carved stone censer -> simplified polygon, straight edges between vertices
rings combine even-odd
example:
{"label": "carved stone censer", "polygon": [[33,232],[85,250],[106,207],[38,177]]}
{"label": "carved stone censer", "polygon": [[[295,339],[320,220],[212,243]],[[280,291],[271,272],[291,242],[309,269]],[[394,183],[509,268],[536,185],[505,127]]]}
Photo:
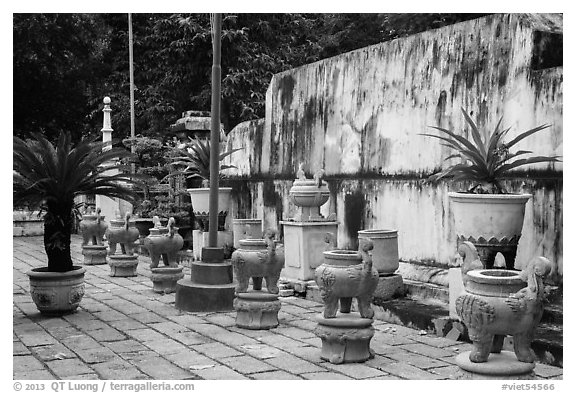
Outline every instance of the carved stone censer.
{"label": "carved stone censer", "polygon": [[[153,291],[160,293],[173,293],[176,289],[177,280],[184,278],[183,267],[178,265],[178,251],[183,248],[184,241],[178,230],[175,226],[175,220],[172,216],[168,221],[167,227],[162,227],[155,216],[156,227],[150,229],[150,233],[144,240],[144,245],[147,249],[151,260],[150,268],[152,273],[150,278],[153,283]],[[161,257],[165,267],[158,267]]]}
{"label": "carved stone censer", "polygon": [[[502,269],[475,269],[467,271],[463,277],[465,291],[456,300],[456,312],[468,329],[468,334],[473,344],[473,350],[457,355],[456,362],[463,371],[462,375],[466,378],[498,379],[503,378],[528,379],[532,378],[535,356],[531,347],[536,328],[543,314],[543,306],[544,290],[543,279],[551,270],[551,262],[543,257],[534,257],[521,272]],[[464,242],[458,250],[465,255],[462,270],[471,265],[481,265],[477,250],[471,242]],[[513,336],[514,352],[502,351],[504,339],[508,335]]]}
{"label": "carved stone censer", "polygon": [[[109,264],[111,271],[110,275],[117,277],[131,277],[137,275],[138,257],[134,252],[137,245],[135,242],[139,239],[139,231],[135,226],[133,221],[130,221],[131,213],[127,213],[124,219],[119,219],[111,220],[110,225],[105,233],[109,244]],[[117,245],[120,245],[121,253],[117,254]]]}
{"label": "carved stone censer", "polygon": [[[281,307],[278,297],[279,289],[277,284],[280,277],[280,273],[284,265],[284,252],[282,247],[278,247],[274,239],[276,232],[269,230],[265,232],[264,239],[246,239],[240,240],[240,246],[232,255],[232,264],[235,276],[238,283],[235,291],[234,308],[237,312],[236,325],[242,328],[258,330],[268,329],[278,326],[278,313]],[[262,290],[262,278],[266,284],[266,291]],[[248,289],[250,279],[252,279],[252,290]]]}
{"label": "carved stone censer", "polygon": [[[324,252],[324,263],[316,269],[315,277],[325,306],[323,315],[319,317],[315,333],[322,341],[321,358],[335,363],[363,362],[373,357],[373,352],[370,348],[370,341],[374,334],[374,329],[372,325],[374,312],[371,306],[372,297],[378,283],[378,272],[372,265],[372,258],[369,252],[374,247],[370,240],[362,240],[359,251],[343,250],[330,250]],[[358,312],[350,312],[353,298],[357,299]],[[340,312],[338,312],[338,304],[340,304]]]}
{"label": "carved stone censer", "polygon": [[83,238],[82,245],[82,253],[84,256],[84,265],[95,265],[106,264],[107,247],[104,243],[104,235],[109,225],[104,220],[105,216],[101,215],[101,209],[97,207],[96,214],[90,214],[90,212],[82,215],[82,219],[80,223],[80,229]]}

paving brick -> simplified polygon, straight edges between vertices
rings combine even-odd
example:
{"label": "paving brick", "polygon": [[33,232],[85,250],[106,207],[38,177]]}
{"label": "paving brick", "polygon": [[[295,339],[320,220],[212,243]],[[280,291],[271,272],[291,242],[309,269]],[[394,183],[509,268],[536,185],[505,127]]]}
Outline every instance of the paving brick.
{"label": "paving brick", "polygon": [[142,372],[155,379],[177,379],[188,379],[194,376],[190,371],[186,371],[165,359],[158,357],[144,357],[146,358],[133,359],[129,361],[142,371]]}
{"label": "paving brick", "polygon": [[257,380],[302,380],[303,378],[293,374],[280,370],[275,371],[265,372],[250,374],[250,378]]}
{"label": "paving brick", "polygon": [[317,336],[311,331],[305,330],[297,327],[293,327],[287,326],[289,327],[280,326],[274,330],[274,332],[288,337],[297,340],[309,338],[316,338]]}
{"label": "paving brick", "polygon": [[30,350],[23,344],[19,341],[14,341],[13,344],[13,356],[24,355],[26,355],[31,354]]}
{"label": "paving brick", "polygon": [[146,308],[129,301],[121,299],[113,299],[109,300],[103,300],[103,302],[113,309],[127,315],[146,312],[147,310]]}
{"label": "paving brick", "polygon": [[148,312],[130,314],[130,317],[144,324],[146,324],[158,322],[162,322],[166,321],[166,319],[149,311],[146,311]]}
{"label": "paving brick", "polygon": [[127,339],[122,341],[108,342],[102,344],[116,353],[122,353],[135,352],[144,350],[148,350],[148,348],[139,342],[131,339]]}
{"label": "paving brick", "polygon": [[188,370],[195,371],[191,367],[198,369],[201,369],[207,367],[212,367],[218,364],[216,361],[206,356],[194,351],[189,350],[185,352],[170,354],[165,355],[164,357],[171,362],[184,369],[184,370]]}
{"label": "paving brick", "polygon": [[205,318],[208,323],[210,323],[225,327],[235,326],[236,322],[235,321],[235,317],[232,317],[228,315],[220,315],[216,314],[214,315],[210,315]]}
{"label": "paving brick", "polygon": [[267,359],[286,356],[287,353],[279,349],[269,345],[265,344],[249,344],[245,345],[242,345],[236,348],[258,359]]}
{"label": "paving brick", "polygon": [[198,324],[207,324],[206,320],[199,316],[187,313],[183,314],[181,314],[169,316],[166,318],[177,323],[183,326],[190,327],[191,325]]}
{"label": "paving brick", "polygon": [[172,335],[175,333],[179,333],[189,331],[187,328],[176,323],[171,321],[166,321],[164,322],[150,323],[146,325],[164,334],[168,335]]}
{"label": "paving brick", "polygon": [[382,370],[390,374],[400,377],[404,379],[417,380],[425,380],[442,379],[443,377],[437,374],[433,374],[409,364],[403,363],[392,363],[390,364],[382,365]]}
{"label": "paving brick", "polygon": [[416,344],[409,344],[399,346],[403,349],[419,354],[434,358],[441,358],[450,356],[454,356],[454,352],[440,348],[430,346],[422,343]]}
{"label": "paving brick", "polygon": [[123,320],[127,318],[128,317],[124,314],[115,310],[108,310],[110,311],[105,311],[95,312],[93,315],[97,318],[103,321],[114,321]]}
{"label": "paving brick", "polygon": [[196,351],[201,353],[214,359],[219,359],[234,356],[238,356],[242,355],[242,353],[230,347],[220,343],[215,342],[205,344],[195,345],[193,349]]}
{"label": "paving brick", "polygon": [[456,378],[457,374],[460,370],[460,367],[459,367],[455,365],[449,365],[451,366],[438,367],[432,368],[427,370],[428,372],[436,374],[441,376],[447,379],[453,380]]}
{"label": "paving brick", "polygon": [[289,325],[301,328],[301,329],[308,330],[312,332],[316,327],[317,326],[317,322],[305,319],[296,319],[294,320],[289,322]]}
{"label": "paving brick", "polygon": [[316,372],[312,373],[306,373],[299,375],[305,379],[312,380],[350,380],[354,379],[350,377],[339,373],[333,372]]}
{"label": "paving brick", "polygon": [[258,372],[271,371],[277,370],[276,368],[267,363],[247,355],[241,355],[243,356],[238,356],[220,359],[219,359],[222,363],[235,370],[243,374],[249,374]]}
{"label": "paving brick", "polygon": [[83,374],[90,374],[94,373],[93,369],[84,364],[80,359],[65,359],[63,360],[57,360],[46,363],[47,367],[60,379],[73,379],[77,376]]}
{"label": "paving brick", "polygon": [[[307,346],[309,345],[306,341],[310,339],[296,340],[292,339],[285,336],[279,335],[272,335],[270,336],[266,336],[262,337],[260,341],[270,345],[284,350],[288,352],[294,347],[303,346]],[[313,339],[320,341],[319,337]]]}
{"label": "paving brick", "polygon": [[91,330],[86,333],[99,342],[120,341],[125,340],[126,336],[119,331],[107,325],[104,329]]}
{"label": "paving brick", "polygon": [[102,346],[95,340],[91,337],[84,334],[78,334],[80,335],[71,336],[65,339],[61,340],[64,345],[74,351],[82,349],[98,348]]}
{"label": "paving brick", "polygon": [[40,331],[22,333],[22,334],[17,333],[18,337],[25,346],[30,347],[55,344],[57,343],[56,339],[47,333],[43,330]]}
{"label": "paving brick", "polygon": [[429,345],[440,348],[451,347],[459,342],[443,337],[432,336],[426,335],[420,336],[412,336],[411,338],[415,341],[420,342],[424,344]]}
{"label": "paving brick", "polygon": [[127,331],[125,333],[138,341],[142,342],[151,341],[159,341],[167,337],[163,334],[151,329],[144,328],[142,329],[135,329]]}
{"label": "paving brick", "polygon": [[108,348],[104,347],[100,347],[98,348],[78,349],[76,352],[79,357],[86,363],[90,364],[95,363],[107,362],[119,358],[113,351]]}
{"label": "paving brick", "polygon": [[143,341],[143,344],[150,348],[152,350],[162,355],[183,352],[187,352],[188,348],[182,344],[176,341],[169,338],[164,338],[159,340],[149,341]]}
{"label": "paving brick", "polygon": [[116,359],[114,360],[96,364],[92,366],[94,369],[102,379],[117,380],[130,380],[145,379],[148,377],[146,375],[135,368],[132,364],[127,361],[120,359]]}
{"label": "paving brick", "polygon": [[359,363],[331,364],[333,363],[325,362],[323,366],[334,371],[336,371],[351,377],[355,379],[361,379],[383,375],[382,374],[381,370]]}
{"label": "paving brick", "polygon": [[52,345],[34,347],[32,350],[36,357],[43,361],[47,361],[63,359],[71,358],[75,358],[76,354],[62,344],[56,344]]}
{"label": "paving brick", "polygon": [[28,370],[20,372],[13,372],[13,380],[54,380],[57,378],[47,370]]}
{"label": "paving brick", "polygon": [[279,369],[287,371],[293,374],[299,374],[313,372],[317,372],[326,371],[326,369],[318,366],[313,363],[303,359],[297,357],[292,355],[287,354],[280,357],[271,358],[264,360],[268,363]]}
{"label": "paving brick", "polygon": [[72,327],[60,328],[52,329],[49,331],[52,336],[59,341],[60,341],[76,336],[85,334],[83,332],[76,328],[71,326]]}
{"label": "paving brick", "polygon": [[187,346],[200,344],[212,342],[211,339],[194,332],[189,331],[185,331],[180,333],[175,333],[169,336],[174,340],[178,341]]}
{"label": "paving brick", "polygon": [[224,343],[233,347],[236,347],[242,345],[258,344],[260,342],[253,338],[244,335],[240,333],[228,331],[224,334],[216,334],[208,336],[213,339]]}
{"label": "paving brick", "polygon": [[117,321],[112,321],[108,322],[109,325],[119,330],[120,331],[125,332],[129,330],[140,329],[146,328],[146,325],[134,319],[128,318],[130,319],[126,319]]}
{"label": "paving brick", "polygon": [[24,355],[20,356],[13,356],[13,368],[14,372],[24,372],[28,370],[40,370],[44,369],[43,364],[32,355]]}
{"label": "paving brick", "polygon": [[315,363],[322,362],[320,355],[321,351],[320,347],[310,346],[304,346],[302,347],[295,347],[289,350],[288,352],[298,357]]}
{"label": "paving brick", "polygon": [[448,365],[448,363],[442,360],[433,358],[415,353],[406,351],[400,351],[388,354],[387,353],[386,357],[390,358],[402,363],[410,364],[419,368],[423,369],[435,367],[440,367]]}
{"label": "paving brick", "polygon": [[375,335],[371,341],[374,342],[379,342],[383,344],[392,345],[390,346],[398,345],[413,344],[414,341],[404,336],[390,333],[386,333],[382,332],[377,335]]}
{"label": "paving brick", "polygon": [[193,370],[192,373],[203,379],[208,380],[245,380],[249,379],[249,378],[235,371],[229,367],[222,365],[217,365],[215,366],[202,369],[198,370]]}

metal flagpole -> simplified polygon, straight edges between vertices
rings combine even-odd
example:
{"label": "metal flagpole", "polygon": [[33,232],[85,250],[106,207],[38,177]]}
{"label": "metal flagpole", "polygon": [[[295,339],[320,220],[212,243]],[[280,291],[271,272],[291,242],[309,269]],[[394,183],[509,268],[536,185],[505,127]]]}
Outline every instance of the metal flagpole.
{"label": "metal flagpole", "polygon": [[[134,101],[134,80],[133,57],[133,41],[132,22],[132,18],[131,13],[128,13],[129,35],[129,59],[130,93],[130,117],[131,135],[132,141],[131,148],[131,152],[135,154],[135,144],[134,140],[135,136],[135,124]],[[135,173],[135,163],[131,164],[132,173]]]}
{"label": "metal flagpole", "polygon": [[221,78],[221,31],[222,15],[218,13],[211,15],[213,51],[212,80],[211,113],[210,157],[210,187],[209,210],[209,247],[217,247],[218,213],[218,199],[219,161],[220,123],[220,100]]}

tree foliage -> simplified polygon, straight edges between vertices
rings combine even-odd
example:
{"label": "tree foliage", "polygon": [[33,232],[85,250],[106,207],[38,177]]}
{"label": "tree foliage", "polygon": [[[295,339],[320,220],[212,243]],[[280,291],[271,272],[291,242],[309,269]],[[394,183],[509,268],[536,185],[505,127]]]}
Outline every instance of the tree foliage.
{"label": "tree foliage", "polygon": [[[97,133],[100,128],[103,96],[111,96],[115,136],[122,138],[130,135],[128,19],[126,14],[14,14],[14,134],[22,136],[41,131],[51,139],[66,129],[78,137],[82,134]],[[264,117],[265,92],[273,74],[369,45],[480,16],[480,14],[291,14],[224,14],[222,30],[222,118],[227,132],[241,121]],[[210,110],[212,50],[209,14],[133,14],[136,133],[147,136],[165,135],[168,128],[186,109]]]}

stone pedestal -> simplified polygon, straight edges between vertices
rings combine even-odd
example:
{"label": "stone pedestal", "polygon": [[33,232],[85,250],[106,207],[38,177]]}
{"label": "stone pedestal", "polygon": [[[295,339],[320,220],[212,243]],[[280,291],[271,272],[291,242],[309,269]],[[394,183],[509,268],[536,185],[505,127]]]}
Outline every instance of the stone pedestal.
{"label": "stone pedestal", "polygon": [[405,290],[404,292],[403,277],[399,274],[390,274],[392,275],[379,276],[378,284],[374,293],[374,297],[379,299],[386,300],[390,300],[390,299],[404,296]]}
{"label": "stone pedestal", "polygon": [[325,238],[327,233],[331,233],[336,240],[337,236],[338,222],[332,221],[313,221],[309,222],[289,221],[280,221],[284,228],[285,265],[281,276],[288,279],[295,279],[304,281],[313,280],[315,269],[323,263],[324,259],[323,252],[326,248]]}
{"label": "stone pedestal", "polygon": [[476,380],[480,379],[484,380],[488,379],[503,380],[530,380],[536,378],[534,372],[535,364],[522,362],[518,361],[514,353],[509,351],[503,351],[500,353],[491,353],[488,362],[478,363],[474,363],[469,360],[470,351],[459,354],[454,360],[461,369],[457,376],[457,379],[472,379]]}
{"label": "stone pedestal", "polygon": [[109,255],[109,259],[108,263],[111,269],[110,276],[117,277],[132,277],[137,276],[138,257],[137,255],[115,254],[113,255]]}
{"label": "stone pedestal", "polygon": [[194,261],[190,263],[191,274],[190,279],[185,278],[179,279],[176,285],[175,306],[180,310],[192,312],[223,311],[229,311],[233,310],[233,303],[236,284],[233,280],[233,272],[231,262],[223,259],[223,250],[220,248],[213,248],[205,247],[202,251],[202,261]]}
{"label": "stone pedestal", "polygon": [[362,362],[374,357],[373,351],[370,348],[370,341],[374,334],[374,328],[372,327],[373,319],[363,318],[356,312],[346,314],[338,313],[335,318],[325,318],[322,316],[317,317],[318,324],[314,332],[322,341],[321,358],[335,364],[345,363]]}
{"label": "stone pedestal", "polygon": [[107,247],[104,245],[86,245],[82,247],[82,254],[84,255],[84,259],[83,264],[86,265],[97,265],[106,264],[107,262],[106,255],[107,257]]}
{"label": "stone pedestal", "polygon": [[281,303],[278,299],[278,295],[271,294],[267,292],[259,291],[248,291],[250,292],[238,293],[234,303],[234,308],[237,312],[236,319],[236,326],[247,329],[258,330],[264,330],[273,328],[279,325],[278,317],[278,313],[281,307]]}
{"label": "stone pedestal", "polygon": [[175,292],[176,288],[177,281],[184,278],[183,267],[180,266],[176,267],[160,267],[151,269],[151,280],[153,283],[153,290],[158,293],[164,293],[166,294]]}

